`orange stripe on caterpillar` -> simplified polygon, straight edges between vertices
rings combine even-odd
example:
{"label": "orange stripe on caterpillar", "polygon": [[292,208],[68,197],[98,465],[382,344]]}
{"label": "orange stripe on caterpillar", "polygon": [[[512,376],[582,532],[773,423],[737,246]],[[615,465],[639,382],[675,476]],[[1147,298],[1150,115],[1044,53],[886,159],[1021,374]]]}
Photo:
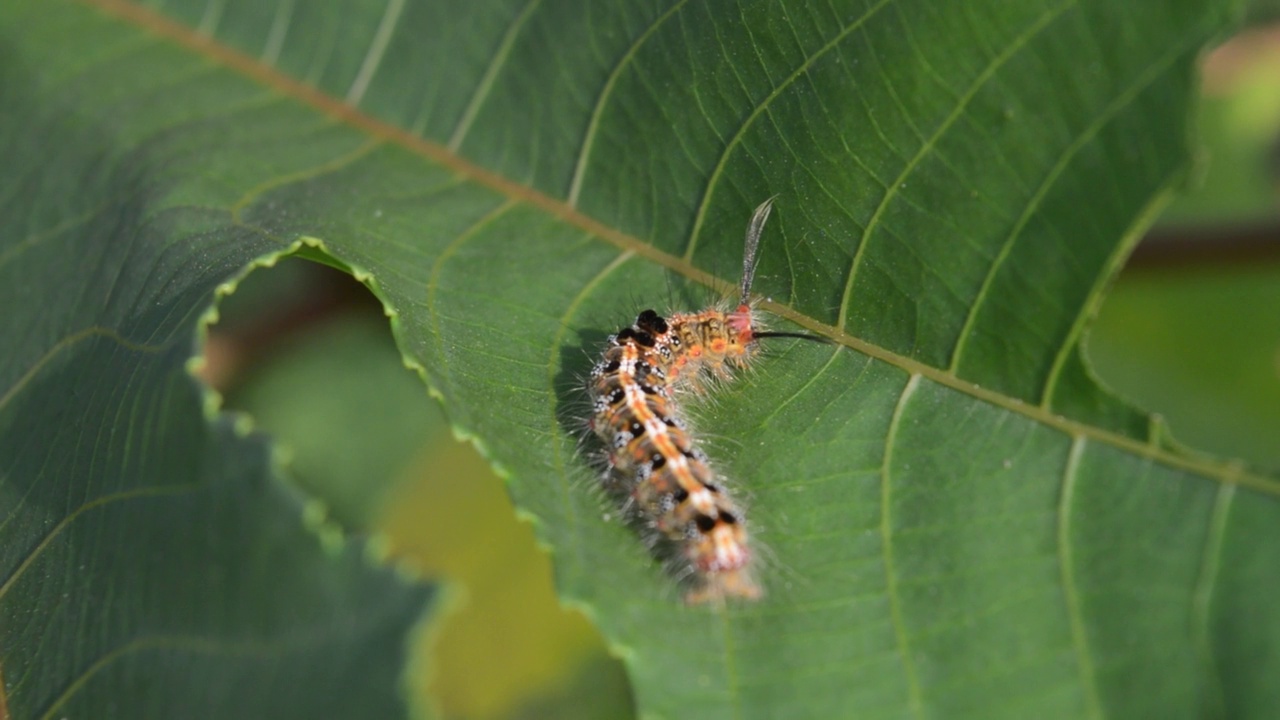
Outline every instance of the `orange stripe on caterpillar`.
{"label": "orange stripe on caterpillar", "polygon": [[693,586],[686,595],[687,603],[720,602],[728,598],[757,599],[763,593],[752,572],[752,556],[744,514],[725,490],[687,429],[679,402],[684,390],[702,391],[701,378],[707,375],[727,379],[756,355],[760,324],[748,301],[755,264],[755,250],[773,199],[757,207],[747,234],[740,304],[732,310],[712,308],[692,313],[677,313],[664,318],[651,309],[641,312],[633,325],[610,337],[601,361],[594,367],[588,387],[594,405],[589,428],[606,444],[610,483],[629,495],[640,518],[674,547],[691,573]]}

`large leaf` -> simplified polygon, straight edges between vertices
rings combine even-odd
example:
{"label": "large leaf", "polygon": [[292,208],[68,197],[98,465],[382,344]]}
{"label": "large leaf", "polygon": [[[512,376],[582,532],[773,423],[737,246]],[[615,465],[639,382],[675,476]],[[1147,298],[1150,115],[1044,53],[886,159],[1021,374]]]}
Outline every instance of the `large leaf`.
{"label": "large leaf", "polygon": [[[93,458],[85,438],[121,438],[120,417],[147,427],[192,427],[163,447],[181,449],[206,430],[195,402],[170,412],[101,390],[102,414],[60,418],[54,397],[81,402],[93,388],[158,387],[173,374],[214,284],[259,257],[306,243],[308,254],[354,270],[387,303],[400,347],[443,401],[455,427],[484,448],[555,553],[561,596],[592,614],[628,664],[643,714],[673,717],[1134,717],[1265,716],[1274,705],[1280,619],[1265,600],[1280,586],[1278,481],[1172,447],[1160,425],[1096,387],[1080,355],[1080,340],[1102,290],[1161,196],[1185,173],[1193,66],[1202,47],[1229,26],[1238,8],[1203,1],[739,3],[554,3],[168,2],[157,12],[120,0],[77,3],[13,0],[2,7],[6,228],[4,279],[6,336],[18,340],[4,367],[6,442],[31,427],[88,427],[43,448]],[[688,608],[630,528],[609,519],[575,439],[585,407],[578,383],[603,337],[644,306],[705,301],[697,286],[732,281],[750,208],[780,193],[762,251],[758,291],[775,299],[764,308],[836,341],[831,346],[782,342],[701,414],[710,452],[751,505],[750,519],[770,553],[765,601],[725,608]],[[5,659],[11,706],[46,707],[50,695],[16,683]],[[33,612],[37,598],[8,596],[5,617]],[[78,385],[54,375],[79,348]],[[77,665],[48,668],[41,682],[58,686]],[[194,476],[221,456],[183,454]],[[85,460],[84,476],[96,490],[107,467]],[[6,548],[42,537],[33,521]],[[172,337],[157,360],[141,351]],[[135,353],[165,368],[149,374]],[[129,459],[164,453],[150,444]]]}

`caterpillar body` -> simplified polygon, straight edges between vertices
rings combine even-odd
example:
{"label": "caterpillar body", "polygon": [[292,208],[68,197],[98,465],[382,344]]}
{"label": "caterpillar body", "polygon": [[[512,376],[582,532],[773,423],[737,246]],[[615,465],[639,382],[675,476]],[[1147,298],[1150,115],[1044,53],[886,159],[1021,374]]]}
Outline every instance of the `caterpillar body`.
{"label": "caterpillar body", "polygon": [[773,204],[771,198],[756,209],[747,232],[740,301],[734,309],[714,308],[663,317],[653,310],[643,310],[632,325],[611,336],[600,361],[594,366],[587,386],[592,402],[591,430],[605,446],[608,469],[606,482],[624,495],[641,521],[669,543],[692,586],[684,598],[688,603],[721,602],[729,598],[756,599],[763,593],[753,571],[753,555],[742,509],[726,490],[684,421],[682,401],[690,392],[701,393],[708,377],[728,379],[758,353],[760,337],[816,337],[786,333],[764,333],[749,298],[758,241]]}

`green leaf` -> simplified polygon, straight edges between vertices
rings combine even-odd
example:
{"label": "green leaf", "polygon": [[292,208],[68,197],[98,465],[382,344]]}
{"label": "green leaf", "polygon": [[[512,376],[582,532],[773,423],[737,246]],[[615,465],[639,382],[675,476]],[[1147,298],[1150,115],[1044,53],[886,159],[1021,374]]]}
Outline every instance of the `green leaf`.
{"label": "green leaf", "polygon": [[362,544],[345,542],[330,528],[305,528],[301,498],[277,481],[266,441],[225,417],[206,421],[195,385],[182,371],[189,335],[153,336],[139,344],[109,328],[92,325],[57,342],[4,397],[3,541],[5,570],[0,596],[6,704],[15,717],[312,717],[329,714],[389,717],[402,710],[398,683],[407,634],[431,593],[386,571],[375,571]]}
{"label": "green leaf", "polygon": [[[181,155],[123,139],[108,119],[82,114],[76,101],[140,99],[139,72],[101,86],[83,72],[110,55],[136,69],[149,67],[148,45],[134,32],[112,38],[113,24],[81,6],[58,8],[59,22],[43,23],[39,8],[6,3],[0,10],[0,176],[0,308],[0,333],[5,339],[0,374],[0,717],[27,718],[286,718],[407,716],[401,678],[413,627],[434,602],[435,591],[380,566],[367,543],[345,539],[323,520],[324,510],[282,482],[269,442],[244,419],[221,415],[184,369],[194,350],[198,323],[221,285],[274,245],[222,233],[223,218],[202,208],[167,202],[165,174]],[[83,37],[82,54],[56,51],[66,37]],[[58,52],[52,64],[30,53],[39,47]]]}
{"label": "green leaf", "polygon": [[[51,457],[94,457],[90,438],[153,439],[138,428],[208,427],[194,401],[171,412],[113,393],[172,383],[212,289],[254,260],[299,247],[363,278],[387,304],[401,351],[424,372],[458,431],[482,446],[555,554],[561,597],[590,613],[628,665],[642,715],[653,717],[1266,717],[1277,704],[1273,647],[1280,638],[1280,617],[1265,600],[1280,586],[1277,480],[1174,447],[1159,424],[1098,388],[1080,354],[1081,337],[1105,287],[1159,202],[1186,174],[1194,66],[1202,48],[1234,23],[1238,6],[1211,2],[748,3],[516,3],[170,2],[159,13],[123,0],[13,1],[0,8],[6,158],[4,281],[6,336],[18,340],[5,362],[5,441],[30,427],[65,428]],[[757,202],[781,195],[762,247],[757,288],[771,314],[834,339],[832,346],[783,341],[700,411],[709,452],[750,506],[750,521],[769,557],[761,603],[690,609],[630,528],[608,518],[576,439],[585,405],[579,383],[604,337],[644,306],[697,303],[736,280],[743,227]],[[149,443],[126,460],[179,455],[194,477],[225,457]],[[7,643],[4,670],[12,707],[45,707],[48,696],[15,687]],[[84,403],[89,395],[107,408],[98,415],[55,416],[53,397]],[[37,471],[8,461],[6,473],[35,488]],[[6,617],[32,612],[32,599],[5,597]],[[100,489],[105,466],[85,460],[84,483]],[[58,667],[39,677],[58,687],[76,670]]]}

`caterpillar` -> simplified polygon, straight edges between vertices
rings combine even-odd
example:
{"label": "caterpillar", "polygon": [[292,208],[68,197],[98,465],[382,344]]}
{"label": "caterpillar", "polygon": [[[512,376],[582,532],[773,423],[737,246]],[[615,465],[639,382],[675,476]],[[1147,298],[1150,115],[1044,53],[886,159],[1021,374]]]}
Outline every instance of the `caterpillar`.
{"label": "caterpillar", "polygon": [[732,309],[714,307],[691,313],[676,313],[663,317],[650,308],[640,312],[634,323],[608,338],[606,347],[587,384],[592,406],[589,428],[603,443],[607,462],[606,483],[624,496],[639,520],[669,544],[691,585],[684,599],[690,604],[762,597],[763,591],[753,571],[753,555],[742,508],[728,493],[683,419],[682,400],[690,393],[702,394],[706,378],[731,379],[735,371],[746,367],[759,350],[758,340],[765,337],[797,337],[820,340],[817,336],[762,331],[759,318],[750,301],[757,245],[773,205],[772,197],[755,209],[746,233],[739,303]]}

